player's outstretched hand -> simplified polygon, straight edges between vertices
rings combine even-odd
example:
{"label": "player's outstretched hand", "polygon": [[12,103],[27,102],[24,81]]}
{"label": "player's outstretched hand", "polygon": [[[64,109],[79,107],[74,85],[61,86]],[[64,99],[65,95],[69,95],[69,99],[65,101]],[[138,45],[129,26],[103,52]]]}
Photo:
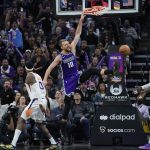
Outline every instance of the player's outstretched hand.
{"label": "player's outstretched hand", "polygon": [[83,11],[80,18],[80,20],[84,21],[84,19],[86,15],[85,15]]}

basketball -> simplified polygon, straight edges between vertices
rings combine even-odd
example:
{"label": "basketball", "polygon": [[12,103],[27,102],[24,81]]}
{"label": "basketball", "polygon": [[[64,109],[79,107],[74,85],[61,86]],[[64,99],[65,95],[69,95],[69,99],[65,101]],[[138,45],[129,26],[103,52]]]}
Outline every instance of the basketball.
{"label": "basketball", "polygon": [[119,53],[123,54],[125,56],[130,55],[130,53],[131,51],[129,46],[127,45],[121,45],[119,49]]}

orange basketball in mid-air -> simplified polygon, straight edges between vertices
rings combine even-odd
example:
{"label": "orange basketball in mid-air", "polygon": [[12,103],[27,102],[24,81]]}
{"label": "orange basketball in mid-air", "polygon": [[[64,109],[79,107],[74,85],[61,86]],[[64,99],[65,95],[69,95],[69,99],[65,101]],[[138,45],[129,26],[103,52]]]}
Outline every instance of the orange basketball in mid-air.
{"label": "orange basketball in mid-air", "polygon": [[125,56],[130,55],[131,51],[129,46],[127,45],[121,45],[119,49],[119,53],[123,54]]}

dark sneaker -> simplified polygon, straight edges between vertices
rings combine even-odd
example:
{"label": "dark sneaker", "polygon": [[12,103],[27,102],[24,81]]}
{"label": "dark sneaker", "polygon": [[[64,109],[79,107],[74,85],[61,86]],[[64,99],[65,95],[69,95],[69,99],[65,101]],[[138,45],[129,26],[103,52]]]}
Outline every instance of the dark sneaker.
{"label": "dark sneaker", "polygon": [[139,149],[148,150],[150,150],[150,143],[147,144],[143,145],[145,146],[139,146]]}
{"label": "dark sneaker", "polygon": [[56,144],[53,144],[48,148],[44,150],[55,150],[59,148],[60,147]]}

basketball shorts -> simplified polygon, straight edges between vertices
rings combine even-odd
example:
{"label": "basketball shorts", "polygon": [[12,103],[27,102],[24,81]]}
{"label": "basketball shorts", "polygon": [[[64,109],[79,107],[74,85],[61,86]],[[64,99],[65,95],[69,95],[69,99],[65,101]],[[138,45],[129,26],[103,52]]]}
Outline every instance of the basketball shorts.
{"label": "basketball shorts", "polygon": [[36,98],[30,101],[30,102],[24,110],[21,115],[21,119],[22,117],[25,121],[26,120],[30,118],[31,118],[36,122],[42,122],[46,120],[45,117],[45,115],[40,108],[39,106],[41,103],[43,107],[46,111],[47,105],[47,99],[45,98],[43,98],[40,100]]}

